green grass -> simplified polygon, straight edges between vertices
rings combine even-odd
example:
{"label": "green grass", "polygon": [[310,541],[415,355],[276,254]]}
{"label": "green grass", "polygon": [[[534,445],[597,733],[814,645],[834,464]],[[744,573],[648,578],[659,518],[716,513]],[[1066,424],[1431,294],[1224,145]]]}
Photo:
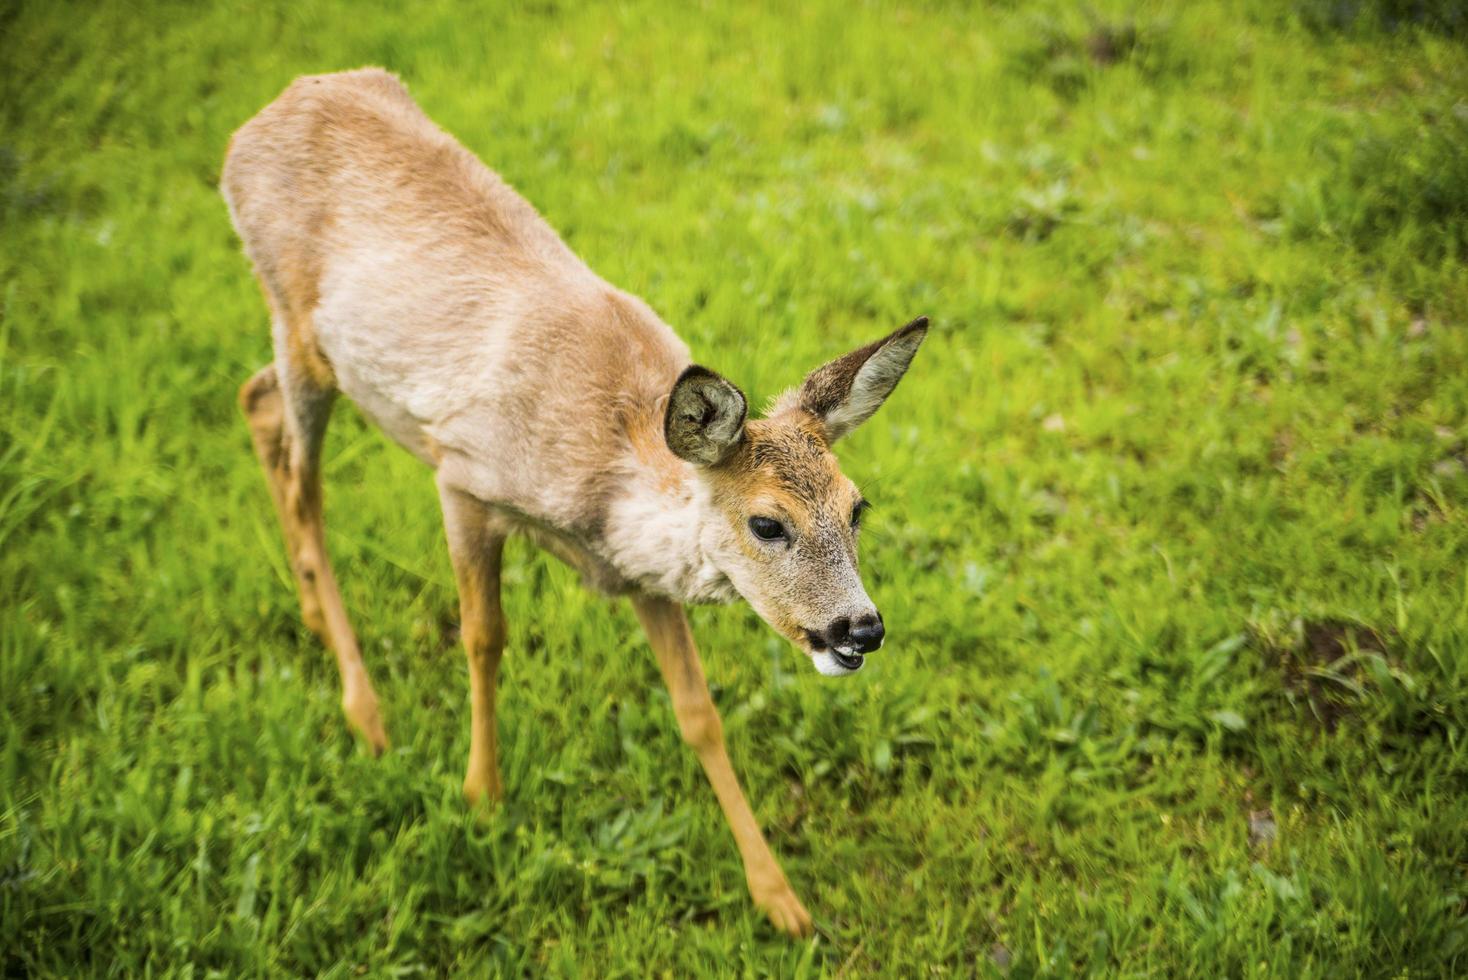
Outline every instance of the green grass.
{"label": "green grass", "polygon": [[[25,975],[518,974],[1441,976],[1468,972],[1468,59],[1453,5],[1343,4],[927,4],[901,11],[870,5],[563,5],[552,1],[470,11],[446,2],[258,5],[0,3],[0,972]],[[481,823],[460,804],[468,705],[453,588],[429,473],[341,406],[327,444],[329,542],[395,744],[380,761],[355,746],[338,711],[334,665],[301,627],[276,525],[233,393],[270,356],[265,311],[214,186],[228,135],[296,75],[373,63],[401,72],[426,110],[523,191],[598,271],[649,300],[707,362],[762,402],[818,363],[926,312],[936,328],[892,402],[840,452],[875,504],[862,560],[895,641],[849,682],[823,680],[742,606],[693,614],[737,770],[820,934],[803,945],[777,937],[748,902],[736,853],[631,616],[522,544],[511,548],[500,725],[507,802]]]}

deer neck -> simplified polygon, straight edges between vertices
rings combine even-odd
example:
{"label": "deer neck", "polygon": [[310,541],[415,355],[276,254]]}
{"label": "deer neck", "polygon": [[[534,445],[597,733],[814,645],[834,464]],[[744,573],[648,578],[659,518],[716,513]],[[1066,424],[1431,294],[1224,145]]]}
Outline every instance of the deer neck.
{"label": "deer neck", "polygon": [[629,425],[626,456],[608,498],[603,535],[608,558],[621,574],[641,589],[687,603],[715,603],[732,601],[737,595],[724,573],[715,565],[705,545],[716,513],[708,492],[694,467],[671,454],[663,440],[662,427],[664,400],[658,400]]}

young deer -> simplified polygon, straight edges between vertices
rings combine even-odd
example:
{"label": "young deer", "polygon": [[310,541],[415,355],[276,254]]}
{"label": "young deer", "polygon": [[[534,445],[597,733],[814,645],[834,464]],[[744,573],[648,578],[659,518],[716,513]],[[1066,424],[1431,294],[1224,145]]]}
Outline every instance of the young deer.
{"label": "young deer", "polygon": [[239,395],[285,534],[306,624],[336,653],[347,719],[377,753],[388,745],[379,707],[328,561],[323,530],[319,453],[334,397],[343,391],[387,434],[435,470],[460,603],[470,682],[471,739],[464,793],[471,803],[500,797],[495,712],[496,675],[507,633],[500,600],[501,549],[508,534],[523,533],[579,570],[590,585],[606,593],[629,596],[659,662],[683,737],[697,754],[736,838],[753,899],[785,933],[808,934],[811,921],[768,847],[730,764],[682,605],[744,598],[825,675],[851,674],[882,642],[885,628],[856,571],[857,530],[865,503],[830,451],[830,444],[871,416],[900,380],[926,332],[922,318],[815,371],[762,419],[747,419],[745,396],[726,379],[691,362],[687,346],[642,301],[610,286],[576,257],[524,199],[424,115],[393,75],[368,69],[299,79],[232,137],[221,188],[271,311],[274,360],[244,383]]}

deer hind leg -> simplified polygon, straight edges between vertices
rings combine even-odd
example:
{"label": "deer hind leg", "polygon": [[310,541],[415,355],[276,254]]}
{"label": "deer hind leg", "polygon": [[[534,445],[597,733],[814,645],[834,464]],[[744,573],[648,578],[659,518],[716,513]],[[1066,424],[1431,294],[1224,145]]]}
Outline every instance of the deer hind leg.
{"label": "deer hind leg", "polygon": [[709,693],[699,657],[682,607],[668,600],[644,595],[632,597],[634,608],[649,638],[667,686],[683,740],[694,750],[717,797],[741,854],[751,897],[778,929],[792,936],[808,935],[812,928],[811,918],[793,891],[762,834],[728,758],[722,732],[722,724]]}
{"label": "deer hind leg", "polygon": [[388,746],[376,695],[365,668],[326,553],[319,465],[320,451],[335,392],[299,376],[277,350],[277,362],[261,369],[241,387],[240,398],[285,536],[290,563],[298,585],[304,622],[335,653],[342,682],[342,706],[349,722],[378,754]]}
{"label": "deer hind leg", "polygon": [[474,498],[439,482],[446,535],[460,599],[461,632],[468,663],[471,708],[470,749],[463,791],[470,804],[496,801],[503,795],[497,756],[497,735],[495,705],[497,674],[506,639],[506,625],[501,606],[500,575],[505,531],[492,511]]}
{"label": "deer hind leg", "polygon": [[[255,451],[266,474],[268,487],[285,535],[288,555],[293,558],[300,550],[299,525],[290,519],[286,507],[286,496],[288,481],[288,460],[284,430],[284,403],[280,393],[275,364],[269,364],[262,368],[240,387],[239,399],[249,427]],[[315,586],[307,583],[298,576],[297,580],[304,622],[324,643],[329,641]]]}

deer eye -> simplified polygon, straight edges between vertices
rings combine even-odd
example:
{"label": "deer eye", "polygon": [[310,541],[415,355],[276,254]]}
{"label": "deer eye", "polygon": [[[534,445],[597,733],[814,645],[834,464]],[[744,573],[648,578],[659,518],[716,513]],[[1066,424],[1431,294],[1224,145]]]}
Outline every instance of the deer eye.
{"label": "deer eye", "polygon": [[750,518],[748,524],[753,534],[761,540],[772,541],[783,539],[788,537],[785,527],[780,521],[770,518],[757,516]]}
{"label": "deer eye", "polygon": [[872,506],[865,500],[860,500],[854,505],[851,516],[851,525],[853,529],[859,528],[863,515]]}

